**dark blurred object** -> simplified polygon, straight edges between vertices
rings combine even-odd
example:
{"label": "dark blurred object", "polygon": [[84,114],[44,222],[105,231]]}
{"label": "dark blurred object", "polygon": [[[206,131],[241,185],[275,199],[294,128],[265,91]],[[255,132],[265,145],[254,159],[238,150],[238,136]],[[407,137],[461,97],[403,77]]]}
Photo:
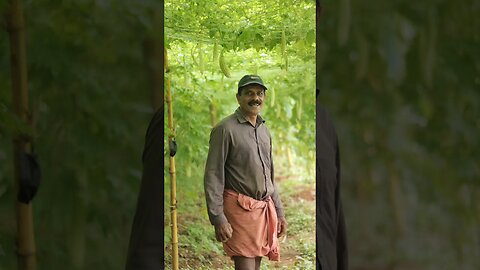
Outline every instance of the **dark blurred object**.
{"label": "dark blurred object", "polygon": [[330,270],[344,270],[348,269],[348,260],[346,230],[342,205],[340,197],[341,184],[340,169],[340,161],[338,141],[336,132],[333,124],[329,116],[317,98],[316,111],[316,216],[316,261],[317,269]]}
{"label": "dark blurred object", "polygon": [[151,270],[164,269],[163,257],[164,255],[163,244],[163,167],[163,121],[164,115],[162,106],[156,113],[150,123],[146,135],[143,156],[143,172],[141,186],[129,244],[126,270]]}
{"label": "dark blurred object", "polygon": [[41,179],[41,171],[40,166],[35,155],[26,152],[22,152],[19,156],[19,160],[20,172],[19,182],[18,201],[27,204],[34,198],[37,192],[40,185]]}
{"label": "dark blurred object", "polygon": [[175,140],[173,140],[169,143],[169,147],[170,155],[171,157],[175,156],[177,149],[177,144]]}

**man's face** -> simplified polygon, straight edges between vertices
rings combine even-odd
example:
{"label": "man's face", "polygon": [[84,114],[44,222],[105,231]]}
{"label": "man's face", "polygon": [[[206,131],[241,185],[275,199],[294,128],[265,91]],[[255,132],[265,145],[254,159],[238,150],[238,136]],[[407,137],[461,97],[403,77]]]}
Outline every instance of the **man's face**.
{"label": "man's face", "polygon": [[242,110],[245,114],[249,116],[258,115],[263,107],[263,102],[265,98],[265,89],[261,86],[256,84],[252,84],[247,86],[242,89],[240,94],[241,95],[237,94],[237,100]]}

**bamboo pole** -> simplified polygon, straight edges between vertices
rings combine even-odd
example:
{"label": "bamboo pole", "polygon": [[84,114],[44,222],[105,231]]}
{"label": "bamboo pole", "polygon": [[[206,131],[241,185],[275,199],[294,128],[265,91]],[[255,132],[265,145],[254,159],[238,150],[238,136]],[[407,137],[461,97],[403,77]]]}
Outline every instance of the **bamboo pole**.
{"label": "bamboo pole", "polygon": [[[8,24],[7,28],[10,36],[11,64],[12,94],[15,114],[23,121],[29,123],[28,94],[26,56],[24,29],[23,9],[21,0],[9,0],[10,10],[8,16]],[[15,200],[16,210],[17,229],[16,250],[19,270],[36,270],[36,261],[35,254],[36,254],[31,203],[25,204]],[[17,134],[13,140],[14,150],[14,171],[15,191],[18,192],[19,186],[20,167],[19,160],[21,152],[30,152],[30,139],[25,139],[24,134]]]}
{"label": "bamboo pole", "polygon": [[[170,165],[169,171],[170,175],[171,185],[171,190],[170,194],[171,200],[170,202],[172,234],[172,270],[178,270],[179,265],[178,262],[178,249],[177,226],[177,212],[176,189],[176,180],[175,161],[175,157],[170,153],[169,161]],[[173,122],[173,114],[172,99],[170,83],[170,79],[166,76],[167,92],[167,99],[166,99],[168,107],[168,123],[169,133],[168,137],[169,145],[174,141],[174,135],[175,137]],[[167,53],[165,48],[165,71],[169,72],[168,66]]]}

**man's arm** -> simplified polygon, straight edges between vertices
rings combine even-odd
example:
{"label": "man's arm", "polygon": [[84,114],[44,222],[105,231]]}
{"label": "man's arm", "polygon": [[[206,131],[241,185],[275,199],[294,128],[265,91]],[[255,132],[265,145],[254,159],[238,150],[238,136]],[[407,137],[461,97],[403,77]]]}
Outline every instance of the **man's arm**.
{"label": "man's arm", "polygon": [[[277,215],[277,217],[284,217],[284,211],[282,202],[279,195],[279,190],[277,185],[273,179],[273,168],[272,170],[272,180],[274,188],[274,191],[271,197],[274,203]],[[272,165],[273,167],[273,164]]]}
{"label": "man's arm", "polygon": [[272,152],[272,142],[270,138],[270,149],[271,171],[271,179],[274,187],[274,191],[271,196],[272,199],[274,203],[278,219],[279,223],[278,221],[277,232],[279,237],[284,235],[286,233],[287,227],[287,221],[286,221],[282,202],[279,195],[279,190],[274,179],[274,168]]}
{"label": "man's arm", "polygon": [[228,137],[224,128],[218,126],[213,128],[210,136],[209,151],[205,170],[204,183],[204,187],[209,219],[212,225],[216,226],[228,222],[223,211],[223,195],[225,183],[224,175],[225,175],[224,169],[229,146]]}
{"label": "man's arm", "polygon": [[209,151],[206,165],[204,181],[204,186],[206,198],[209,219],[211,224],[215,226],[215,236],[217,241],[226,242],[232,235],[233,231],[230,224],[229,224],[223,211],[223,195],[225,183],[224,173],[225,163],[227,158],[229,145],[229,139],[226,130],[218,126],[213,128],[211,133]]}
{"label": "man's arm", "polygon": [[277,214],[278,221],[277,230],[278,237],[282,236],[286,233],[288,224],[285,217],[282,203],[279,194],[277,185],[273,181],[275,191],[274,192],[271,196],[274,203]]}

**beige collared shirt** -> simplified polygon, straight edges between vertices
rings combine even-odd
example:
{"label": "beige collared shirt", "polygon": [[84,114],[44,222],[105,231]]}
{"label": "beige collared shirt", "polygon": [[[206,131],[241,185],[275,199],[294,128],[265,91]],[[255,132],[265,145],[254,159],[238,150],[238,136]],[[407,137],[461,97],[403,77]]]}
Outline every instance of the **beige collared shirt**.
{"label": "beige collared shirt", "polygon": [[209,151],[205,171],[204,183],[208,212],[210,221],[213,225],[220,224],[227,221],[223,211],[223,195],[224,189],[230,189],[258,200],[264,200],[270,195],[274,202],[278,217],[284,217],[283,208],[274,179],[274,171],[272,157],[271,136],[261,117],[257,115],[257,121],[255,126],[248,122],[238,107],[235,113],[225,118],[211,130]]}

